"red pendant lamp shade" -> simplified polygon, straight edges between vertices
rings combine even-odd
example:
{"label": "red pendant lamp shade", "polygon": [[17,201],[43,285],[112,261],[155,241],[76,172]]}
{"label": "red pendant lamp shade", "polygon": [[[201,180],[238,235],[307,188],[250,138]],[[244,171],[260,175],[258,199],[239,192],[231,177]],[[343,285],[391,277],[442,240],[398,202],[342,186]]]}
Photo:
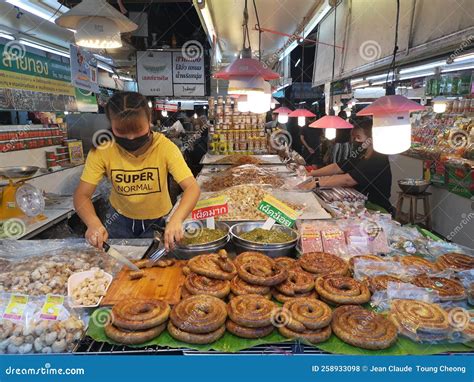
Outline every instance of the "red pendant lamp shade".
{"label": "red pendant lamp shade", "polygon": [[292,111],[292,110],[286,107],[281,107],[279,108],[274,110],[273,113],[275,113],[280,114],[280,113],[289,115]]}
{"label": "red pendant lamp shade", "polygon": [[315,115],[315,114],[306,109],[300,108],[298,108],[290,113],[289,116],[290,117],[314,117]]}
{"label": "red pendant lamp shade", "polygon": [[384,116],[408,112],[425,110],[425,107],[403,96],[399,95],[392,95],[388,96],[384,96],[378,99],[368,106],[363,109],[357,113],[357,116],[367,116],[371,115],[378,116]]}
{"label": "red pendant lamp shade", "polygon": [[350,129],[354,126],[345,120],[337,116],[329,116],[327,115],[310,124],[309,127],[314,128],[321,128],[344,129]]}

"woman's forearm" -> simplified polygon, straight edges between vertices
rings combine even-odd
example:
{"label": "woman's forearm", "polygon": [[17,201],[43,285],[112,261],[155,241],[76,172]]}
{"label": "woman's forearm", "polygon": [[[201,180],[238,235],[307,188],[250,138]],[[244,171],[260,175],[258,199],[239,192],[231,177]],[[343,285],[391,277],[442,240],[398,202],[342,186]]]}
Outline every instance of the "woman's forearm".
{"label": "woman's forearm", "polygon": [[200,188],[196,182],[188,187],[184,190],[183,195],[179,204],[175,212],[171,217],[171,219],[178,219],[183,222],[193,210],[200,196]]}
{"label": "woman's forearm", "polygon": [[342,174],[343,172],[340,168],[335,162],[331,164],[316,170],[311,171],[309,175],[316,177],[325,176],[329,176],[333,175]]}
{"label": "woman's forearm", "polygon": [[337,175],[328,176],[320,177],[319,179],[319,183],[320,187],[352,187],[358,184],[357,183],[349,174],[339,174]]}
{"label": "woman's forearm", "polygon": [[76,212],[87,227],[92,227],[102,225],[100,220],[97,215],[93,204],[91,198],[85,195],[76,193],[74,196],[74,207]]}

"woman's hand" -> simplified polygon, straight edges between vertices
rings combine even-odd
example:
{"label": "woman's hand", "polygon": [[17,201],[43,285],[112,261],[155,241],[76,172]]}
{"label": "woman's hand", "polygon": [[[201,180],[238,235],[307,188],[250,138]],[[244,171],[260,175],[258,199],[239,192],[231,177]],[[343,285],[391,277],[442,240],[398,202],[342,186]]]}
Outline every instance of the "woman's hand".
{"label": "woman's hand", "polygon": [[170,220],[166,226],[164,237],[164,243],[166,250],[174,249],[176,242],[179,242],[184,237],[182,224],[183,222],[179,219],[173,216]]}
{"label": "woman's hand", "polygon": [[98,225],[89,226],[86,231],[85,236],[86,240],[93,246],[102,249],[103,245],[103,244],[108,238],[108,233],[105,227],[101,224],[96,224]]}

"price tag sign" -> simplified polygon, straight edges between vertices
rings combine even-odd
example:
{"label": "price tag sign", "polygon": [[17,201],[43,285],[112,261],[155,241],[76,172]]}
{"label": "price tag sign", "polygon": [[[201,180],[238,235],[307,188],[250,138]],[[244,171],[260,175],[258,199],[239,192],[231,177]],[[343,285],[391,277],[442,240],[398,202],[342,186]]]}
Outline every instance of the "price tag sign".
{"label": "price tag sign", "polygon": [[265,222],[263,229],[270,229],[275,222],[290,228],[294,226],[295,222],[300,214],[300,213],[291,208],[287,205],[271,195],[267,194],[258,206],[258,210],[262,212],[270,218]]}
{"label": "price tag sign", "polygon": [[40,318],[47,320],[57,320],[64,303],[64,296],[58,295],[53,295],[49,294],[46,296],[46,300],[41,310]]}
{"label": "price tag sign", "polygon": [[192,213],[192,219],[197,220],[206,220],[207,228],[214,229],[215,227],[215,217],[228,213],[228,207],[227,198],[224,196],[219,196],[217,197],[211,198],[198,201]]}
{"label": "price tag sign", "polygon": [[24,313],[29,297],[26,295],[12,294],[10,298],[6,308],[3,314],[2,318],[14,321],[22,321]]}

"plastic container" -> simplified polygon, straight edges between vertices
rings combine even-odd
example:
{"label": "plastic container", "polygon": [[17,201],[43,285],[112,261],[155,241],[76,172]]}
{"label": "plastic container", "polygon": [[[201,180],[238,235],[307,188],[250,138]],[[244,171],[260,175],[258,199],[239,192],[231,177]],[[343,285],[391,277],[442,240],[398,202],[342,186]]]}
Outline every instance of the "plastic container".
{"label": "plastic container", "polygon": [[[73,297],[73,291],[77,285],[78,285],[82,282],[87,278],[94,279],[94,275],[97,270],[90,270],[86,271],[74,273],[68,278],[67,291],[68,289],[68,295],[71,301],[71,307],[75,308],[98,307],[103,297],[99,298],[96,304],[92,305],[83,305],[75,304],[75,301]],[[112,275],[104,271],[104,276],[108,281],[106,289],[106,292],[110,286],[113,279]]]}

